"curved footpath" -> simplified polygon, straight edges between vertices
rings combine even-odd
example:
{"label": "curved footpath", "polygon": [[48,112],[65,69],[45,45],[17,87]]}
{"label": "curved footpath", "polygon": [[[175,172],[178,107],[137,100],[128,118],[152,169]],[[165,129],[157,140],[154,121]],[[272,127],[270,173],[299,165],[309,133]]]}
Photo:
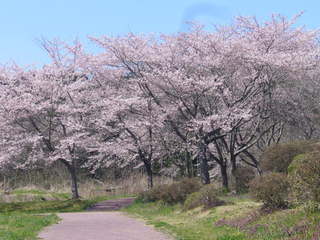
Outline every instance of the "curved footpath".
{"label": "curved footpath", "polygon": [[133,219],[120,212],[114,211],[107,211],[103,212],[103,210],[117,210],[132,203],[133,199],[120,199],[118,200],[112,200],[99,203],[88,209],[88,212],[70,213],[62,213],[58,215],[62,220],[57,224],[47,227],[44,231],[39,234],[39,238],[46,240],[169,240],[170,238],[166,235],[155,230],[151,227],[146,225],[141,221]]}

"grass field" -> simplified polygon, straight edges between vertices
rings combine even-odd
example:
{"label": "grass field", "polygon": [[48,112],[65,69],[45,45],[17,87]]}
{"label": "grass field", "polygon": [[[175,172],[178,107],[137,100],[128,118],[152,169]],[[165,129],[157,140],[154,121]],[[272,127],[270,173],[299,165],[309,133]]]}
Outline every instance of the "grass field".
{"label": "grass field", "polygon": [[245,196],[241,197],[229,197],[224,200],[230,202],[224,206],[220,206],[209,210],[205,210],[198,208],[191,211],[183,211],[181,205],[170,206],[160,203],[144,203],[138,202],[124,210],[130,214],[145,219],[149,224],[153,225],[163,231],[170,233],[179,240],[281,240],[320,240],[320,213],[307,214],[301,209],[290,209],[278,211],[271,213],[263,213],[259,210],[262,205]]}

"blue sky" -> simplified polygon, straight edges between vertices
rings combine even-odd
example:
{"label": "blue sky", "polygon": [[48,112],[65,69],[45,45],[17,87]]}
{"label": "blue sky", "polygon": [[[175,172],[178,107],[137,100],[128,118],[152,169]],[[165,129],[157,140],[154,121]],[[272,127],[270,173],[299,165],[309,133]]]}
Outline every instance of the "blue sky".
{"label": "blue sky", "polygon": [[0,29],[1,33],[0,44],[0,63],[14,61],[20,64],[32,64],[41,65],[49,61],[46,54],[39,46],[36,40],[43,37],[48,39],[57,38],[68,41],[77,38],[86,42],[86,36],[93,36],[110,35],[115,36],[124,34],[128,32],[143,33],[170,33],[187,30],[185,21],[198,21],[207,24],[229,24],[233,17],[239,15],[256,16],[260,19],[266,19],[273,13],[279,13],[286,16],[292,16],[304,10],[304,15],[299,19],[299,24],[304,25],[308,28],[320,28],[319,16],[320,0],[210,0],[103,0],[0,0]]}

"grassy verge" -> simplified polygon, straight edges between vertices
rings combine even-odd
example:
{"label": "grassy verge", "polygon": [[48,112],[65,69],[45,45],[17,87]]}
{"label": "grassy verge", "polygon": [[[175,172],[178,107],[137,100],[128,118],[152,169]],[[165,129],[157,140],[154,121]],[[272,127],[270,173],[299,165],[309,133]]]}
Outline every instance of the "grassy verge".
{"label": "grassy verge", "polygon": [[183,211],[180,205],[169,206],[161,203],[144,203],[138,202],[124,210],[130,214],[145,219],[149,223],[161,230],[169,233],[179,240],[277,240],[316,240],[320,239],[320,213],[307,214],[301,209],[293,209],[278,211],[271,213],[262,213],[258,210],[261,205],[247,197],[230,197],[225,199],[229,204],[204,211],[200,207],[191,211]]}
{"label": "grassy verge", "polygon": [[59,193],[41,190],[35,189],[18,189],[14,190],[8,194],[1,194],[0,192],[0,202],[19,202],[38,201],[61,200],[66,200],[70,198],[70,194],[66,193]]}
{"label": "grassy verge", "polygon": [[[86,200],[82,201],[66,200],[54,201],[36,201],[26,202],[4,203],[0,203],[0,240],[35,240],[38,233],[42,228],[51,224],[58,222],[58,216],[52,212],[62,212],[79,211],[83,210],[98,200]],[[38,213],[46,213],[50,212],[53,214],[46,215],[35,215]]]}
{"label": "grassy verge", "polygon": [[0,213],[10,213],[14,212],[23,213],[45,213],[52,212],[50,213],[65,212],[73,212],[82,211],[94,204],[101,201],[114,199],[128,197],[130,197],[126,195],[108,196],[97,197],[93,199],[75,200],[59,200],[41,201],[20,202],[4,203],[0,203]]}
{"label": "grassy verge", "polygon": [[273,239],[290,240],[316,240],[320,239],[320,212],[310,213],[306,213],[303,209],[299,208],[297,209],[291,209],[280,211],[275,212],[262,217],[256,221],[250,224],[247,228],[248,235],[252,235],[255,236],[249,239],[256,239],[269,240]]}
{"label": "grassy verge", "polygon": [[58,222],[58,217],[53,214],[48,215],[38,216],[27,214],[20,214],[17,213],[13,214],[0,214],[0,240],[23,240],[27,239],[30,240],[37,239],[37,235],[40,230],[44,227],[54,223]]}
{"label": "grassy verge", "polygon": [[3,213],[43,213],[52,212],[50,213],[59,212],[70,212],[81,211],[85,209],[91,205],[92,204],[96,202],[95,200],[54,200],[50,201],[36,201],[26,202],[4,203],[0,203],[0,212]]}
{"label": "grassy verge", "polygon": [[230,218],[244,215],[253,209],[255,209],[260,205],[248,199],[238,199],[236,203],[225,206],[221,206],[210,210],[204,211],[200,208],[185,212],[180,205],[169,206],[159,203],[146,203],[137,202],[124,210],[127,212],[136,216],[144,218],[149,223],[160,229],[170,233],[178,239],[181,240],[207,240],[211,239],[224,240],[242,240],[246,239],[246,235],[234,227],[225,226],[215,227],[213,223],[223,218]]}

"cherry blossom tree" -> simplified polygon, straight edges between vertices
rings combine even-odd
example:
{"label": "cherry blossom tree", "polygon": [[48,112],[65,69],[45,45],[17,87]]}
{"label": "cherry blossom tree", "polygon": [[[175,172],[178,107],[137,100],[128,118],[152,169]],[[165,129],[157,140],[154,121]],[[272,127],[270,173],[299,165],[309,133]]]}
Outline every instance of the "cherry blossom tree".
{"label": "cherry blossom tree", "polygon": [[25,70],[18,67],[11,67],[1,79],[0,100],[2,104],[0,110],[2,136],[1,141],[1,149],[7,149],[1,153],[1,162],[12,161],[27,147],[29,152],[22,161],[14,161],[16,168],[26,168],[31,167],[41,162],[47,164],[59,161],[65,165],[71,176],[72,198],[79,198],[76,170],[82,165],[89,156],[90,152],[94,150],[97,141],[95,131],[91,126],[89,101],[83,101],[83,93],[89,100],[90,94],[81,87],[88,81],[87,74],[82,72],[80,67],[81,55],[81,45],[68,46],[59,44],[46,42],[45,46],[52,57],[53,63],[45,66],[40,69]]}
{"label": "cherry blossom tree", "polygon": [[[317,32],[293,27],[296,19],[289,20],[275,14],[270,21],[261,24],[254,18],[238,17],[232,26],[222,27],[212,32],[205,31],[202,27],[196,26],[191,32],[172,35],[163,35],[159,37],[130,35],[124,37],[112,38],[105,37],[93,40],[105,49],[105,55],[112,59],[114,65],[122,69],[132,76],[160,109],[159,117],[171,125],[174,132],[185,142],[190,144],[195,150],[200,163],[200,173],[203,183],[209,183],[208,162],[208,147],[212,143],[215,147],[213,160],[219,159],[219,146],[224,146],[223,166],[230,162],[233,173],[236,169],[240,153],[248,154],[248,149],[255,145],[267,132],[272,130],[274,124],[270,119],[272,115],[270,106],[278,96],[286,96],[281,87],[282,82],[293,82],[308,75],[313,69],[318,60],[318,44],[316,40]],[[269,120],[270,126],[264,126]],[[261,126],[266,127],[261,132]]]}
{"label": "cherry blossom tree", "polygon": [[[71,174],[73,198],[78,198],[76,170],[80,166],[89,167],[93,171],[102,166],[107,167],[116,162],[123,166],[129,165],[144,166],[148,177],[148,187],[153,187],[153,164],[169,156],[189,156],[182,159],[188,168],[191,161],[199,163],[198,171],[204,184],[210,183],[210,165],[214,163],[219,165],[224,187],[228,188],[229,177],[228,167],[234,177],[239,164],[246,164],[259,169],[259,162],[252,150],[279,140],[287,126],[299,126],[307,139],[316,134],[318,126],[319,56],[318,32],[295,27],[296,18],[288,19],[274,14],[270,20],[262,23],[251,17],[238,17],[232,25],[219,27],[211,31],[195,24],[190,32],[167,35],[138,35],[130,34],[120,37],[90,38],[93,42],[102,48],[102,54],[84,54],[80,43],[69,46],[56,42],[44,41],[42,45],[53,61],[40,69],[24,69],[17,67],[1,71],[0,92],[0,127],[2,131],[1,148],[8,150],[1,155],[0,165],[4,166],[9,161],[22,169],[31,166],[41,160],[47,162],[61,161]],[[15,161],[22,150],[27,152],[27,161]]]}
{"label": "cherry blossom tree", "polygon": [[[100,56],[91,57],[87,66],[90,72],[94,72],[93,83],[96,84],[94,90],[97,97],[96,108],[95,123],[98,130],[102,135],[100,139],[106,139],[100,143],[99,153],[108,156],[112,155],[124,160],[121,165],[123,167],[129,165],[135,164],[135,167],[144,166],[146,172],[148,177],[148,188],[153,188],[153,162],[159,161],[161,153],[159,143],[159,133],[161,130],[163,122],[159,116],[159,107],[145,91],[145,85],[136,81],[134,76],[129,72],[110,54],[104,54]],[[109,159],[106,166],[113,164],[115,158]],[[128,67],[133,63],[127,62]],[[104,136],[114,136],[112,138]]]}

